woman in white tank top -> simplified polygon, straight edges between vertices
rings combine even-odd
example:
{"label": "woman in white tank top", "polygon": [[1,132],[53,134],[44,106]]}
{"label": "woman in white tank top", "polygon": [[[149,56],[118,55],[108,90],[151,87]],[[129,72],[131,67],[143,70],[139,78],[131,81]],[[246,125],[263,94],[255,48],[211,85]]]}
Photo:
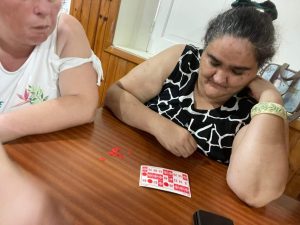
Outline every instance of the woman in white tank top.
{"label": "woman in white tank top", "polygon": [[98,89],[102,76],[101,63],[91,50],[83,28],[77,20],[69,15],[59,13],[61,1],[44,0],[40,1],[33,0],[25,1],[19,1],[1,0],[0,5],[0,129],[0,141],[5,142],[23,136],[34,134],[50,132],[86,123],[93,121],[98,102]]}

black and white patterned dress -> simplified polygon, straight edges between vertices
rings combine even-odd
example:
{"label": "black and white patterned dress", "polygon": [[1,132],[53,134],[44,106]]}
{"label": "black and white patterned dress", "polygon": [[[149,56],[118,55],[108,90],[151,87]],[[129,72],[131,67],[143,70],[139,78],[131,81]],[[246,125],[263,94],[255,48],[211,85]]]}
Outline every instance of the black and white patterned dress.
{"label": "black and white patterned dress", "polygon": [[232,97],[221,107],[209,110],[199,110],[194,107],[194,97],[193,93],[196,82],[197,82],[200,58],[202,50],[191,45],[187,45],[184,50],[176,66],[173,71],[164,83],[161,91],[159,95],[147,102],[146,106],[188,130],[193,136],[197,142],[198,150],[213,159],[224,163],[228,163],[230,158],[233,140],[235,135],[242,127],[250,122],[250,111],[252,107],[256,102],[248,96],[243,91]]}

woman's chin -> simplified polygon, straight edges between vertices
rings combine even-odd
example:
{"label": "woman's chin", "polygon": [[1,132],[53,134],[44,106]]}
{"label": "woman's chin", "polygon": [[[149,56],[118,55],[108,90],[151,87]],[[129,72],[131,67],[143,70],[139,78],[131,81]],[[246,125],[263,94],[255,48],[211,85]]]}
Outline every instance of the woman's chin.
{"label": "woman's chin", "polygon": [[218,98],[226,95],[229,93],[227,93],[223,90],[220,89],[222,88],[208,87],[206,88],[205,89],[205,95],[209,98]]}
{"label": "woman's chin", "polygon": [[207,90],[205,93],[206,98],[212,100],[210,101],[221,103],[221,104],[226,102],[231,96],[228,92],[223,92],[219,90]]}

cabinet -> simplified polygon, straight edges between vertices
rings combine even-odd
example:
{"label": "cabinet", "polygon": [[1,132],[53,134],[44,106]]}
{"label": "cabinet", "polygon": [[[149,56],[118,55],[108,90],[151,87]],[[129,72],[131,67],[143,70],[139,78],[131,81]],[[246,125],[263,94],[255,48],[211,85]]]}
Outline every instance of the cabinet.
{"label": "cabinet", "polygon": [[101,59],[104,75],[104,79],[99,89],[100,103],[98,104],[103,105],[106,90],[110,85],[123,76],[135,66],[144,60],[140,58],[121,51],[112,46],[113,38],[119,10],[121,0],[72,0],[70,10],[70,14],[77,18],[80,21],[84,28],[91,46],[96,55]]}
{"label": "cabinet", "polygon": [[[134,67],[138,64],[144,61],[143,59],[122,51],[112,46],[112,43],[120,5],[121,0],[72,0],[70,14],[76,17],[82,24],[87,34],[91,46],[95,53],[101,60],[105,77],[99,89],[100,103],[102,106],[105,95],[105,93],[108,87],[123,76]],[[290,164],[290,173],[288,182],[285,193],[290,196],[299,200],[300,200],[300,119],[291,124],[290,129],[290,154],[289,158]]]}

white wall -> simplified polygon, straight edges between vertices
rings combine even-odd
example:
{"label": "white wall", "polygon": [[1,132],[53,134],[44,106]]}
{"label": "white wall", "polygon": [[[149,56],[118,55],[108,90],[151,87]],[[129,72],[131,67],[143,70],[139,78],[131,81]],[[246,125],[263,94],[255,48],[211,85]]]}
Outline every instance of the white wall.
{"label": "white wall", "polygon": [[122,0],[118,17],[114,40],[114,45],[121,46],[129,48],[133,48],[137,50],[146,51],[150,36],[153,22],[159,0]]}
{"label": "white wall", "polygon": [[[136,50],[147,51],[152,29],[151,25],[155,19],[156,8],[158,4],[158,0],[121,0],[121,8],[118,20],[114,44],[121,45],[128,48],[133,48]],[[273,62],[281,64],[285,62],[289,63],[291,68],[295,70],[300,70],[300,60],[298,56],[300,52],[300,20],[298,15],[300,8],[300,0],[273,0],[278,10],[278,19],[274,22],[278,35],[277,39],[278,47],[278,51],[273,60]],[[186,8],[190,6],[190,11],[196,11],[197,14],[201,14],[201,10],[214,5],[218,2],[217,8],[220,8],[220,1],[209,0],[200,0],[196,1],[186,0],[159,0],[162,2],[168,2],[183,1],[180,4],[186,3],[186,7],[181,7],[185,9],[185,11],[182,15],[190,12]],[[165,38],[172,42],[177,43],[184,43],[185,38],[187,43],[191,41],[191,34],[197,27],[196,22],[194,28],[191,23],[183,29],[179,26],[177,35],[182,37],[182,40],[175,39]],[[162,27],[161,37],[167,30],[167,25],[172,25],[169,21],[164,24],[155,24],[154,33],[156,32],[156,26]],[[155,48],[151,44],[159,44],[158,50],[159,49],[163,50],[164,46],[161,46],[158,41],[150,42],[150,47]],[[187,20],[191,17],[191,13],[187,16],[181,16],[178,20]],[[225,5],[231,5],[229,4],[235,0],[223,0]],[[201,19],[207,21],[216,14],[210,15],[205,14],[209,18]],[[186,37],[184,37],[183,31],[188,29],[192,32],[187,32]],[[203,37],[199,34],[199,40]],[[171,3],[172,8],[175,4]],[[199,15],[195,15],[195,17],[199,17]],[[260,2],[264,1],[256,0]],[[172,33],[174,30],[172,27]]]}
{"label": "white wall", "polygon": [[153,54],[156,54],[162,50],[167,48],[177,43],[188,43],[199,47],[203,47],[202,38],[204,37],[208,21],[213,17],[223,11],[227,10],[230,6],[232,1],[228,0],[215,0],[208,2],[205,0],[190,0],[186,1],[182,0],[162,0],[158,10],[157,16],[155,19],[155,25],[153,29],[147,51]]}
{"label": "white wall", "polygon": [[296,70],[300,70],[300,18],[299,14],[300,8],[300,0],[275,0],[274,2],[276,5],[278,12],[278,17],[275,21],[274,20],[278,35],[278,43],[279,47],[277,53],[273,59],[274,62],[281,64],[285,62],[289,63],[291,68]]}
{"label": "white wall", "polygon": [[62,3],[61,11],[65,11],[64,12],[69,14],[70,13],[70,9],[71,1],[73,0],[63,0],[61,1]]}

